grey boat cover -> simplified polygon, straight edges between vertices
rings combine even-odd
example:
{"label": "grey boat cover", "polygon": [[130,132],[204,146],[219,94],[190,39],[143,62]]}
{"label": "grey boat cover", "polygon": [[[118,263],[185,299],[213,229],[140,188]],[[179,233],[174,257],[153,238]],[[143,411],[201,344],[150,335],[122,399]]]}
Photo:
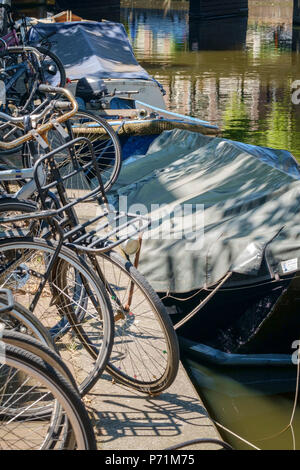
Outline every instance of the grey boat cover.
{"label": "grey boat cover", "polygon": [[297,162],[289,152],[252,146],[220,138],[214,138],[178,129],[164,132],[153,141],[146,155],[124,166],[110,199],[111,203],[132,212],[152,213],[152,228],[144,235],[139,267],[157,292],[182,293],[217,284],[230,270],[240,277],[254,282],[264,267],[268,279],[277,275],[289,275],[299,269],[300,255],[300,174]]}
{"label": "grey boat cover", "polygon": [[89,76],[93,76],[99,78],[130,78],[151,80],[147,72],[139,65],[134,56],[133,51],[124,27],[122,24],[111,22],[98,22],[80,21],[78,22],[50,23],[40,22],[31,27],[29,39],[31,44],[39,44],[43,38],[48,37],[49,42],[52,44],[51,50],[60,58],[65,68],[67,77],[72,80],[78,79]]}

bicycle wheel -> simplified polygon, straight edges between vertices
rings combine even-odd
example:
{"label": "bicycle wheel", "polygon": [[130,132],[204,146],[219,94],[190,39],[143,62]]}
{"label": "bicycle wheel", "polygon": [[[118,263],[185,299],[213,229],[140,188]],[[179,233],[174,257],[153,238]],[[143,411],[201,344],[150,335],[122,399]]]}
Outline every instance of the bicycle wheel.
{"label": "bicycle wheel", "polygon": [[101,282],[81,258],[71,251],[63,247],[59,254],[49,277],[47,272],[55,251],[55,244],[39,239],[19,237],[8,240],[0,240],[0,284],[12,290],[15,300],[30,310],[42,323],[56,339],[56,345],[61,356],[73,374],[81,394],[86,393],[94,384],[103,370],[110,355],[114,333],[111,306]]}
{"label": "bicycle wheel", "polygon": [[[5,111],[8,115],[18,114],[18,107],[20,100],[20,96],[27,95],[27,89],[24,83],[24,76],[19,78],[14,84],[18,65],[16,56],[7,54],[4,59],[2,59],[1,64],[0,79],[4,82],[6,90],[6,103],[1,105],[1,111]],[[0,139],[2,142],[9,143],[24,135],[23,123],[16,125],[10,121],[0,118]],[[7,164],[8,168],[11,168],[10,158],[5,157],[11,157],[17,160],[22,149],[20,145],[15,148],[7,150],[1,149],[0,152],[1,159]]]}
{"label": "bicycle wheel", "polygon": [[177,374],[179,363],[179,348],[176,334],[164,306],[157,295],[145,279],[133,266],[130,262],[115,253],[111,252],[97,257],[97,262],[101,271],[100,276],[104,282],[113,307],[115,326],[115,338],[111,356],[106,369],[114,379],[123,384],[140,391],[154,395],[160,393],[171,385]]}
{"label": "bicycle wheel", "polygon": [[[58,352],[57,348],[49,332],[37,318],[32,313],[17,302],[14,301],[13,307],[9,312],[0,314],[0,323],[4,324],[5,329],[2,337],[10,344],[24,349],[37,355],[54,367],[57,367],[57,364],[53,363],[53,356],[55,363]],[[77,389],[77,385],[69,370],[63,362],[63,367],[59,369],[60,373],[69,380],[76,390]],[[0,297],[0,308],[4,307],[7,303],[6,297]]]}
{"label": "bicycle wheel", "polygon": [[[28,87],[28,92],[22,96],[18,106],[21,112],[28,111],[33,111],[37,100],[43,101],[44,95],[40,93],[38,88],[40,84],[50,84],[53,86],[64,87],[66,83],[66,75],[64,67],[59,58],[52,52],[46,48],[41,46],[39,46],[34,48],[37,49],[39,53],[38,62],[35,54],[25,50],[23,54],[27,59],[29,66],[30,73],[27,76],[27,80],[30,80],[30,86]],[[58,97],[56,94],[54,98]]]}
{"label": "bicycle wheel", "polygon": [[[34,221],[33,223],[31,219],[27,221],[5,222],[0,223],[0,238],[5,238],[8,236],[20,235],[41,236],[43,231],[48,232],[49,228],[45,221]],[[36,211],[37,207],[33,202],[18,200],[18,199],[6,197],[0,201],[0,214],[1,218],[12,218],[19,215]],[[54,339],[62,336],[68,332],[71,326],[64,316],[57,324],[52,326],[51,333]],[[78,273],[78,285],[74,294],[76,297],[76,302],[80,301],[83,302],[83,308],[82,312],[84,312],[84,308],[86,307],[87,301],[84,289],[80,280],[80,276]],[[61,277],[57,276],[58,280]]]}
{"label": "bicycle wheel", "polygon": [[[2,76],[5,77],[6,91],[6,112],[13,115],[18,115],[33,111],[38,100],[44,99],[44,95],[40,93],[38,88],[40,84],[46,84],[50,83],[54,86],[64,87],[66,83],[66,75],[63,65],[58,57],[51,51],[43,47],[38,47],[34,48],[39,52],[38,58],[31,50],[27,50],[25,45],[21,50],[15,51],[8,50],[4,57],[2,58],[3,66]],[[16,127],[14,132],[16,133]]]}
{"label": "bicycle wheel", "polygon": [[[1,450],[17,449],[22,450],[71,449],[75,448],[79,450],[96,449],[95,436],[86,410],[77,393],[67,381],[55,369],[35,355],[9,344],[5,344],[5,363],[0,364],[0,407],[1,411],[0,418],[0,446]],[[38,410],[46,405],[49,409],[48,416],[38,417]],[[56,428],[59,422],[60,429]]]}
{"label": "bicycle wheel", "polygon": [[[39,323],[38,328],[39,339],[30,335],[31,332],[28,327],[26,333],[21,333],[14,330],[5,328],[1,339],[3,340],[5,344],[9,344],[27,351],[37,356],[54,368],[68,381],[69,381],[73,388],[79,393],[75,379],[66,365],[60,358],[59,354],[56,350],[55,346],[48,332],[38,320],[30,312],[23,308],[19,310],[20,305],[18,304],[18,321],[24,325],[31,327],[32,326],[36,329],[37,322]],[[24,309],[26,313],[24,316]]]}
{"label": "bicycle wheel", "polygon": [[[6,8],[6,6],[1,6],[0,13],[0,37],[4,36],[8,33],[9,21],[9,13],[7,8],[10,6],[8,4]],[[2,43],[0,46],[0,50],[4,48]]]}
{"label": "bicycle wheel", "polygon": [[5,110],[8,114],[16,116],[22,113],[26,110],[33,110],[34,100],[36,96],[38,85],[42,83],[41,74],[41,67],[38,66],[35,56],[30,52],[22,48],[21,50],[15,51],[8,50],[2,59],[3,65],[2,76],[6,77],[4,81],[6,88],[6,101]]}
{"label": "bicycle wheel", "polygon": [[[119,174],[121,167],[121,148],[118,136],[114,130],[107,121],[91,113],[80,111],[67,121],[66,125],[71,138],[84,137],[88,139],[92,143],[94,152],[103,182],[105,191],[108,192],[116,180]],[[95,170],[92,166],[86,173],[80,173],[80,177],[76,177],[66,180],[65,184],[69,197],[77,197],[84,191],[90,191],[99,185]],[[81,166],[89,162],[91,158],[89,146],[84,142],[80,142],[75,145],[74,151],[77,160]],[[73,169],[69,152],[68,150],[64,150],[55,156],[56,161],[59,162],[60,170],[62,175],[70,173]],[[58,133],[51,133],[48,138],[49,144],[52,150],[61,145],[62,141]]]}
{"label": "bicycle wheel", "polygon": [[[78,393],[77,386],[73,377],[68,368],[53,349],[50,337],[50,347],[48,347],[46,341],[44,345],[44,338],[42,338],[42,342],[35,339],[27,334],[16,333],[15,331],[5,329],[3,333],[2,340],[5,346],[9,344],[16,347],[31,353],[37,356],[61,374],[64,378],[74,389]],[[59,411],[57,404],[50,403],[46,403],[39,407],[35,407],[33,413],[31,408],[22,411],[22,419],[27,418],[43,419],[48,417],[51,411],[53,418],[52,433],[48,434],[48,438],[44,443],[43,447],[53,447],[53,436],[57,441],[57,436],[63,432],[65,436],[64,440],[71,439],[71,436],[68,430],[68,422],[64,422],[64,416]],[[20,410],[20,402],[16,400],[17,404],[16,407],[13,400],[8,408],[0,406],[0,415],[11,416],[19,416]],[[36,323],[37,319],[31,314],[31,320]],[[39,328],[43,327],[39,322]],[[63,431],[63,426],[66,426],[65,430]],[[65,444],[61,443],[61,448]],[[28,318],[25,319],[27,324]],[[30,315],[30,312],[26,312]]]}

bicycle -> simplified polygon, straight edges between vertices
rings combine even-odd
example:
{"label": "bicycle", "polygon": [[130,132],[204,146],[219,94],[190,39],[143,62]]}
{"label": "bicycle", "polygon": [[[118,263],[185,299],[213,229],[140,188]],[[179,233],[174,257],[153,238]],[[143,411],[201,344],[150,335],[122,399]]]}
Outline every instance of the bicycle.
{"label": "bicycle", "polygon": [[[80,309],[85,312],[85,326],[76,323],[72,330],[75,334],[75,338],[65,336],[59,340],[59,347],[64,350],[63,357],[71,364],[82,395],[86,393],[92,385],[95,378],[101,373],[109,355],[113,339],[112,334],[113,330],[111,309],[108,301],[105,297],[105,290],[86,265],[71,252],[66,253],[66,248],[57,254],[56,264],[60,266],[59,279],[64,275],[64,279],[68,278],[68,291],[59,297],[80,299]],[[24,283],[35,292],[41,278],[49,275],[48,268],[56,255],[56,250],[49,243],[41,247],[39,254],[35,249],[35,255],[31,256],[28,248],[26,257],[27,265],[31,267],[30,274],[24,271],[24,263],[13,271],[13,275],[8,275],[9,279],[6,279],[6,283],[14,287],[19,292]],[[57,307],[50,305],[51,297],[51,290],[48,283],[43,292],[48,289],[48,297],[40,301],[36,300],[36,305],[31,307],[32,311],[38,312],[39,305],[43,303],[43,313],[47,306],[50,310],[47,316],[47,324],[54,336],[58,337],[63,325],[60,327],[61,316]],[[97,355],[89,360],[89,355],[84,362],[84,368],[74,357],[72,350],[82,348],[81,339],[86,347],[95,348],[97,343]],[[19,204],[16,198],[8,198],[1,201],[3,207],[3,203],[7,202],[4,208],[24,211],[28,210],[28,203]],[[34,188],[30,182],[29,184],[22,186],[21,190],[26,191],[28,196],[34,194]],[[51,281],[51,289],[57,288],[57,281],[53,275]],[[33,169],[26,169],[24,176],[28,178]],[[85,290],[77,286],[79,280],[85,286]],[[24,293],[20,297],[23,302],[27,301]],[[37,208],[29,203],[30,211]],[[87,291],[93,294],[93,298],[88,298]],[[55,333],[52,327],[58,325]],[[13,256],[12,252],[8,255],[11,260]],[[4,174],[15,173],[10,170]],[[2,250],[2,259],[6,256]],[[93,340],[84,339],[93,336]],[[100,320],[96,325],[97,315]],[[13,251],[20,254],[20,250]],[[72,112],[77,109],[75,105]],[[18,244],[13,247],[18,249]],[[36,299],[40,299],[38,293]],[[56,319],[53,324],[54,315]],[[63,92],[68,95],[67,91]],[[70,112],[65,114],[68,116]]]}
{"label": "bicycle", "polygon": [[[102,221],[110,214],[105,207],[101,214],[83,224],[78,223],[75,208],[79,203],[101,196],[105,201],[105,192],[95,157],[90,162],[78,167],[77,159],[71,154],[74,169],[67,175],[62,173],[55,157],[57,149],[39,158],[34,166],[33,175],[43,209],[47,208],[47,199],[50,191],[54,191],[58,199],[57,209],[51,212],[63,229],[64,244],[88,263],[102,282],[113,306],[117,339],[114,343],[112,356],[107,367],[108,372],[119,382],[144,392],[152,394],[159,393],[170,385],[177,374],[179,358],[177,340],[169,318],[159,298],[146,281],[131,264],[128,258],[124,258],[112,253],[112,249],[124,242],[129,236],[122,236],[122,229],[138,221],[146,222],[132,213],[130,223],[119,223],[116,229],[107,234],[99,236],[95,230],[87,231],[86,228],[99,221],[102,233],[110,224]],[[76,174],[83,173],[93,165],[98,178],[98,186],[83,196],[70,202],[66,193],[66,180]],[[52,183],[44,184],[40,182],[41,170],[45,162],[50,170]],[[0,253],[10,250],[19,242],[16,238],[10,243],[5,240],[0,245]],[[58,151],[76,144],[78,138],[71,143],[67,141]],[[114,214],[114,222],[120,222],[125,214]],[[37,248],[37,242],[33,241],[30,249]],[[53,271],[55,280],[59,279],[58,272]],[[74,318],[79,314],[73,311]],[[63,289],[58,284],[58,291]],[[87,146],[89,140],[84,140]],[[135,229],[135,235],[140,230]],[[117,240],[111,241],[117,235]]]}
{"label": "bicycle", "polygon": [[[57,84],[64,86],[66,82],[65,72],[63,66],[57,57],[43,48],[35,48],[22,46],[6,47],[4,51],[0,51],[0,78],[1,98],[0,109],[13,116],[26,114],[34,109],[36,100],[42,100],[38,90],[38,84],[47,82],[49,76],[53,77],[55,74]],[[22,124],[13,124],[6,120],[0,121],[0,140],[9,142],[20,136],[25,132]],[[22,151],[22,146],[1,152],[0,157],[4,165],[10,166],[11,162],[11,157]]]}
{"label": "bicycle", "polygon": [[[72,116],[69,112],[68,121],[64,122],[59,117],[68,104],[54,100],[46,99],[31,113],[26,117],[29,127],[31,122],[38,123],[43,120],[51,119],[56,126],[60,122],[64,127],[64,133],[60,127],[60,132],[46,128],[48,143],[52,149],[59,148],[65,141],[67,133],[70,141],[76,137],[83,136],[91,142],[98,161],[98,165],[104,184],[105,192],[109,191],[119,174],[121,167],[122,156],[120,143],[117,134],[109,124],[103,119],[95,116],[91,113],[78,111],[76,102],[76,111]],[[0,158],[3,162],[2,170],[6,167],[12,168],[12,161],[4,155],[8,155],[12,152],[16,153],[16,148],[22,148],[22,136],[26,131],[23,117],[12,117],[8,120],[7,115],[0,112],[0,118],[2,122],[0,126],[0,138],[7,144],[0,154]],[[35,145],[23,142],[22,157],[23,168],[31,168],[36,151]],[[90,159],[90,152],[85,140],[80,140],[73,149],[79,162],[83,164]],[[70,162],[70,150],[66,148],[57,153],[56,157],[67,173]],[[96,175],[92,167],[87,174],[81,176],[81,186],[88,188],[92,188],[96,179]],[[70,179],[67,184],[70,193],[79,182]],[[11,192],[7,184],[4,192]],[[17,141],[14,145],[9,145],[11,141]],[[22,179],[18,177],[19,185],[22,183]],[[40,144],[39,152],[44,150]],[[23,197],[19,193],[16,197]]]}
{"label": "bicycle", "polygon": [[[28,38],[29,34],[26,18],[24,16],[19,24],[16,23],[13,18],[13,10],[9,4],[0,4],[0,8],[4,10],[3,18],[4,28],[6,34],[0,38],[2,45],[2,50],[13,52],[25,52],[30,50],[25,48],[31,45]],[[66,74],[62,63],[58,57],[51,50],[51,43],[47,38],[43,38],[40,44],[34,46],[34,51],[39,50],[39,59],[37,63],[33,56],[34,61],[38,67],[37,71],[40,75],[42,82],[46,83],[50,80],[52,85],[64,87],[66,83]],[[1,50],[1,43],[0,45],[0,52]]]}

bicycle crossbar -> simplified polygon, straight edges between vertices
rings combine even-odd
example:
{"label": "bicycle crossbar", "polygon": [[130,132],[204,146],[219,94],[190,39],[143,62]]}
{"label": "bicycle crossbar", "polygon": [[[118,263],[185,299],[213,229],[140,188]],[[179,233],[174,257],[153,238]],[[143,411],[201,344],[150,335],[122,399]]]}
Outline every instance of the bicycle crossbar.
{"label": "bicycle crossbar", "polygon": [[0,181],[7,181],[16,180],[20,179],[33,178],[33,168],[28,168],[30,169],[16,169],[6,170],[0,171]]}

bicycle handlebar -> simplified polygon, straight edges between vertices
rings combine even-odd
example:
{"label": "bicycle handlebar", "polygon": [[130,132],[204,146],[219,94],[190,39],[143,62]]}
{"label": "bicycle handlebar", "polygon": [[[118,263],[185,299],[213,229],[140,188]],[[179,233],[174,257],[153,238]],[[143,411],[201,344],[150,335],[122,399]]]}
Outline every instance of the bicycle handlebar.
{"label": "bicycle handlebar", "polygon": [[29,46],[25,45],[27,46],[20,45],[22,46],[9,46],[5,52],[11,53],[30,52],[35,55],[38,61],[39,66],[40,66],[40,62],[39,60],[42,55],[35,47]]}
{"label": "bicycle handlebar", "polygon": [[46,84],[41,84],[39,87],[39,91],[43,92],[44,93],[50,93],[59,94],[63,94],[61,90],[63,90],[62,88],[58,87],[51,86]]}

